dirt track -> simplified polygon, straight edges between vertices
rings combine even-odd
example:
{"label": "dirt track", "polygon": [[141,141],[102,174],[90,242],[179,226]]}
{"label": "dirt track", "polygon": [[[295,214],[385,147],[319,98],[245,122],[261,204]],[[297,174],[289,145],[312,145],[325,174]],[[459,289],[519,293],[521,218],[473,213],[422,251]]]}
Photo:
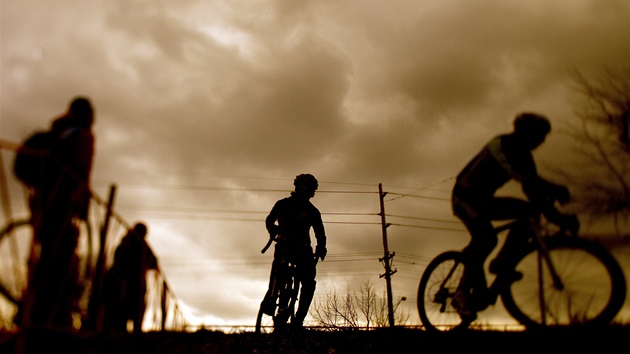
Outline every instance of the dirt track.
{"label": "dirt track", "polygon": [[24,351],[15,351],[16,335],[5,335],[0,350],[2,354],[38,353],[133,354],[160,354],[271,353],[409,353],[435,352],[456,353],[523,353],[530,352],[585,353],[592,349],[599,353],[626,352],[630,343],[630,327],[623,327],[555,329],[533,332],[509,332],[469,331],[461,333],[428,333],[421,330],[397,329],[382,329],[371,331],[350,331],[328,332],[309,330],[297,333],[257,335],[251,332],[229,334],[203,330],[192,333],[176,332],[157,332],[113,336],[43,332],[27,334],[25,338],[28,349]]}

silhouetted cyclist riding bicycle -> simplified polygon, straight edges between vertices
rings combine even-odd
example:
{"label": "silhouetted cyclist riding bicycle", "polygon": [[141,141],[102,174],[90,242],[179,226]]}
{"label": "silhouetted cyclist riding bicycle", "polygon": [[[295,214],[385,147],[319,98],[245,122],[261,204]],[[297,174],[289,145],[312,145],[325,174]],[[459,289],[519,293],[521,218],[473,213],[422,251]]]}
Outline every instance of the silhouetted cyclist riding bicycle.
{"label": "silhouetted cyclist riding bicycle", "polygon": [[[490,272],[496,274],[502,278],[516,278],[519,274],[512,274],[517,258],[514,253],[525,248],[532,235],[540,213],[553,224],[560,225],[567,229],[576,231],[579,226],[576,216],[561,214],[555,207],[555,202],[566,203],[569,199],[569,192],[567,188],[547,181],[538,175],[535,163],[531,152],[543,143],[551,128],[551,124],[546,117],[533,113],[521,113],[514,120],[514,130],[508,134],[499,135],[490,140],[483,148],[465,167],[458,175],[452,193],[452,204],[453,212],[465,225],[471,236],[471,241],[461,253],[460,261],[465,265],[462,276],[452,299],[452,304],[462,318],[462,327],[465,327],[475,319],[479,301],[483,302],[489,295],[483,266],[486,259],[498,243],[497,232],[492,225],[492,221],[517,219],[518,225],[511,227],[505,243],[497,257],[490,265]],[[511,179],[520,182],[528,200],[506,197],[498,197],[494,194]]]}
{"label": "silhouetted cyclist riding bicycle", "polygon": [[[276,240],[273,264],[270,279],[269,289],[262,303],[257,320],[256,331],[260,332],[264,315],[273,316],[275,329],[285,325],[289,319],[293,328],[301,329],[314,295],[316,284],[316,270],[317,258],[324,260],[327,252],[325,231],[320,212],[310,201],[318,187],[318,182],[312,174],[301,174],[295,177],[294,184],[295,188],[289,197],[277,201],[266,219],[266,227],[270,235],[270,240]],[[312,248],[310,233],[312,227],[317,242],[315,253]],[[298,294],[299,288],[299,303],[297,311],[293,314],[293,310]]]}
{"label": "silhouetted cyclist riding bicycle", "polygon": [[[475,315],[490,305],[495,304],[499,295],[507,312],[520,323],[529,328],[549,325],[560,326],[580,324],[609,324],[624,305],[626,293],[626,285],[624,273],[615,258],[597,242],[575,236],[575,230],[554,227],[546,223],[534,222],[535,230],[518,251],[514,252],[509,264],[497,275],[482,296],[478,294],[468,305]],[[475,320],[462,315],[455,302],[465,270],[463,252],[449,250],[439,255],[430,262],[421,278],[418,293],[418,309],[421,320],[426,330],[446,330],[467,328]],[[497,233],[506,230],[514,230],[522,227],[526,221],[517,219],[495,229]],[[487,318],[480,325],[488,325]]]}

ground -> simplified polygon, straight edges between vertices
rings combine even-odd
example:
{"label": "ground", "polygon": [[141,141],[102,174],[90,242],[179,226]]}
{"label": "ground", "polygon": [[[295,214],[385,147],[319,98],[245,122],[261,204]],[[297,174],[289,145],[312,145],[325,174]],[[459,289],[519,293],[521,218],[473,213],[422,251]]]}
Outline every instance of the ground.
{"label": "ground", "polygon": [[[297,333],[269,334],[258,335],[252,332],[230,333],[202,330],[195,332],[156,332],[122,335],[102,335],[79,333],[34,332],[19,335],[13,334],[3,334],[0,343],[0,354],[58,353],[97,354],[160,354],[273,353],[420,353],[424,351],[454,353],[481,352],[485,353],[526,352],[587,352],[591,348],[599,352],[625,352],[630,344],[630,327],[615,326],[602,328],[557,328],[535,331],[516,332],[472,331],[457,333],[429,333],[419,329],[387,328],[370,331],[345,331],[327,332],[316,330],[305,330]],[[20,343],[19,339],[25,339],[26,349],[18,349],[15,343]]]}

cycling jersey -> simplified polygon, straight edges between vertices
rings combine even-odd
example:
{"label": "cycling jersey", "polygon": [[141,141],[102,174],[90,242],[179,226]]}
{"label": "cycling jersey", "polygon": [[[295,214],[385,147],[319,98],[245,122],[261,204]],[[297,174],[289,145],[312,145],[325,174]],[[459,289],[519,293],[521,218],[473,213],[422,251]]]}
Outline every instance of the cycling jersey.
{"label": "cycling jersey", "polygon": [[472,200],[486,200],[493,197],[497,190],[510,180],[514,179],[524,184],[530,183],[538,178],[535,164],[530,150],[524,147],[511,135],[499,135],[488,142],[484,147],[465,167],[459,174],[456,181],[455,194],[461,199]]}
{"label": "cycling jersey", "polygon": [[[312,226],[318,245],[326,246],[326,237],[320,211],[309,201],[302,201],[292,196],[277,201],[266,219],[266,226],[270,234],[279,234],[278,242],[298,246],[311,246],[310,229]],[[276,220],[278,223],[277,227],[275,224]]]}
{"label": "cycling jersey", "polygon": [[486,212],[496,191],[512,179],[521,183],[524,192],[530,202],[550,217],[555,217],[557,212],[549,207],[548,199],[552,196],[557,196],[566,192],[564,188],[547,181],[538,175],[531,151],[522,141],[513,134],[506,134],[497,136],[488,142],[484,147],[464,168],[457,177],[455,186],[453,190],[453,205],[457,204],[468,210],[469,216],[473,217],[477,214]]}

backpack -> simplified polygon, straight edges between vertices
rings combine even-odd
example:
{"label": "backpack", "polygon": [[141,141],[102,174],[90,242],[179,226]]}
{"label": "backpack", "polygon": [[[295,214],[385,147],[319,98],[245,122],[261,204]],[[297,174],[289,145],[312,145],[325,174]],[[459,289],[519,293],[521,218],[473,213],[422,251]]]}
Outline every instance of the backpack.
{"label": "backpack", "polygon": [[13,168],[15,176],[23,183],[30,187],[39,187],[51,172],[50,166],[53,158],[51,154],[58,140],[58,135],[51,130],[44,131],[36,131],[24,140],[17,150]]}

